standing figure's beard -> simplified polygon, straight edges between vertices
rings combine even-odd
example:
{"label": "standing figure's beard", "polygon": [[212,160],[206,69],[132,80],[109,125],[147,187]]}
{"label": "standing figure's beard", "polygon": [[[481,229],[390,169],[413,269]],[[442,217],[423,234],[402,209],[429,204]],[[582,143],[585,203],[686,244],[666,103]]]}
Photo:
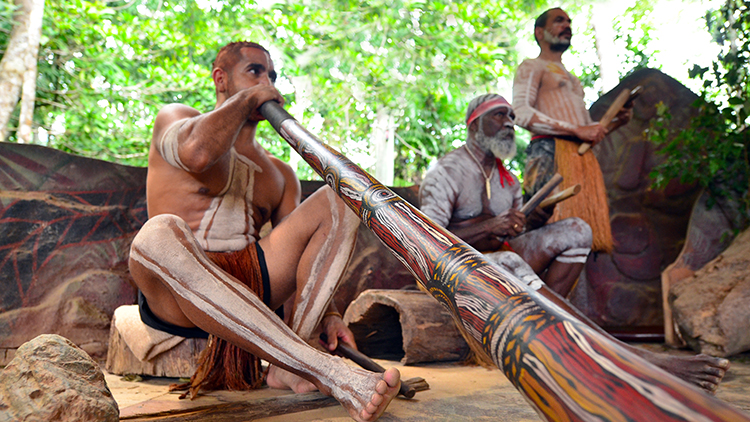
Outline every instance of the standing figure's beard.
{"label": "standing figure's beard", "polygon": [[[497,132],[494,136],[486,136],[482,130],[477,131],[475,135],[475,139],[482,148],[486,151],[490,151],[498,159],[504,160],[512,158],[516,155],[517,149],[515,141],[515,130],[511,127],[506,127]],[[482,126],[480,121],[480,128]]]}
{"label": "standing figure's beard", "polygon": [[[564,40],[557,36],[554,36],[549,32],[545,29],[543,33],[544,35],[544,40],[550,44],[550,50],[557,52],[564,52],[569,48],[571,44],[570,40]],[[567,31],[565,33],[569,34],[572,39],[572,32]]]}

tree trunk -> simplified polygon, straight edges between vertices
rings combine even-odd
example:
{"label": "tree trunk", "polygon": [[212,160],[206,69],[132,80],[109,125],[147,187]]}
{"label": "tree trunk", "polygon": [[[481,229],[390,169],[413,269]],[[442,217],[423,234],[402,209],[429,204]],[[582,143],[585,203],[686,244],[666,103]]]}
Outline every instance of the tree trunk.
{"label": "tree trunk", "polygon": [[17,22],[12,31],[8,46],[0,63],[0,91],[7,94],[0,97],[0,140],[5,140],[8,133],[8,124],[11,115],[18,101],[22,86],[24,95],[20,122],[19,127],[25,127],[18,140],[29,141],[31,133],[31,122],[33,115],[33,105],[35,96],[36,78],[36,68],[44,5],[44,0],[16,0],[16,5],[20,6],[14,17]]}
{"label": "tree trunk", "polygon": [[373,125],[372,142],[374,147],[374,151],[376,163],[375,172],[375,178],[383,184],[387,186],[392,186],[394,179],[394,166],[395,154],[394,137],[396,127],[393,116],[390,110],[385,108],[379,108],[376,115],[376,119]]}

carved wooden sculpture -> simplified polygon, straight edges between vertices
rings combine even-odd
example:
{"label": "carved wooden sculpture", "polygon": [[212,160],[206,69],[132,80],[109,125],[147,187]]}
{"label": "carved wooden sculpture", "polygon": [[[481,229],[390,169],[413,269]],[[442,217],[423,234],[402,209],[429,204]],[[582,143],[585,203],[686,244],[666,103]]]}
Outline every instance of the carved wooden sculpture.
{"label": "carved wooden sculpture", "polygon": [[472,336],[544,419],[564,421],[750,421],[748,417],[715,398],[704,393],[618,346],[516,279],[510,274],[488,263],[483,256],[445,229],[435,224],[431,220],[339,153],[321,143],[276,103],[268,102],[260,110],[273,126],[340,196],[344,201],[414,275],[419,283],[449,310],[462,328]]}

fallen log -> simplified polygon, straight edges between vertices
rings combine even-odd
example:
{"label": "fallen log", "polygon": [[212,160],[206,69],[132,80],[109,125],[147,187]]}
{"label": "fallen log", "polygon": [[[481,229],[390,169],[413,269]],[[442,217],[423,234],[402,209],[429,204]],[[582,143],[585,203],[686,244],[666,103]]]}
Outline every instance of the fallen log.
{"label": "fallen log", "polygon": [[459,361],[469,353],[469,348],[454,322],[450,313],[428,294],[419,290],[389,290],[373,289],[362,292],[346,309],[344,319],[357,340],[358,348],[369,356],[383,359],[396,360],[405,365],[428,362]]}

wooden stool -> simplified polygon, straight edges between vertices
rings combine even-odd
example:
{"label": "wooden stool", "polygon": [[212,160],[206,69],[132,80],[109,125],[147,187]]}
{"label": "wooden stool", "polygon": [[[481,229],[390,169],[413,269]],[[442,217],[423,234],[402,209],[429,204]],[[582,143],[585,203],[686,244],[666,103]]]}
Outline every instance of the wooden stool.
{"label": "wooden stool", "polygon": [[205,347],[207,339],[185,339],[172,348],[146,361],[142,361],[133,353],[116,327],[116,315],[111,322],[109,343],[105,369],[110,373],[119,375],[130,374],[163,377],[188,378],[192,376],[197,368],[198,355]]}

